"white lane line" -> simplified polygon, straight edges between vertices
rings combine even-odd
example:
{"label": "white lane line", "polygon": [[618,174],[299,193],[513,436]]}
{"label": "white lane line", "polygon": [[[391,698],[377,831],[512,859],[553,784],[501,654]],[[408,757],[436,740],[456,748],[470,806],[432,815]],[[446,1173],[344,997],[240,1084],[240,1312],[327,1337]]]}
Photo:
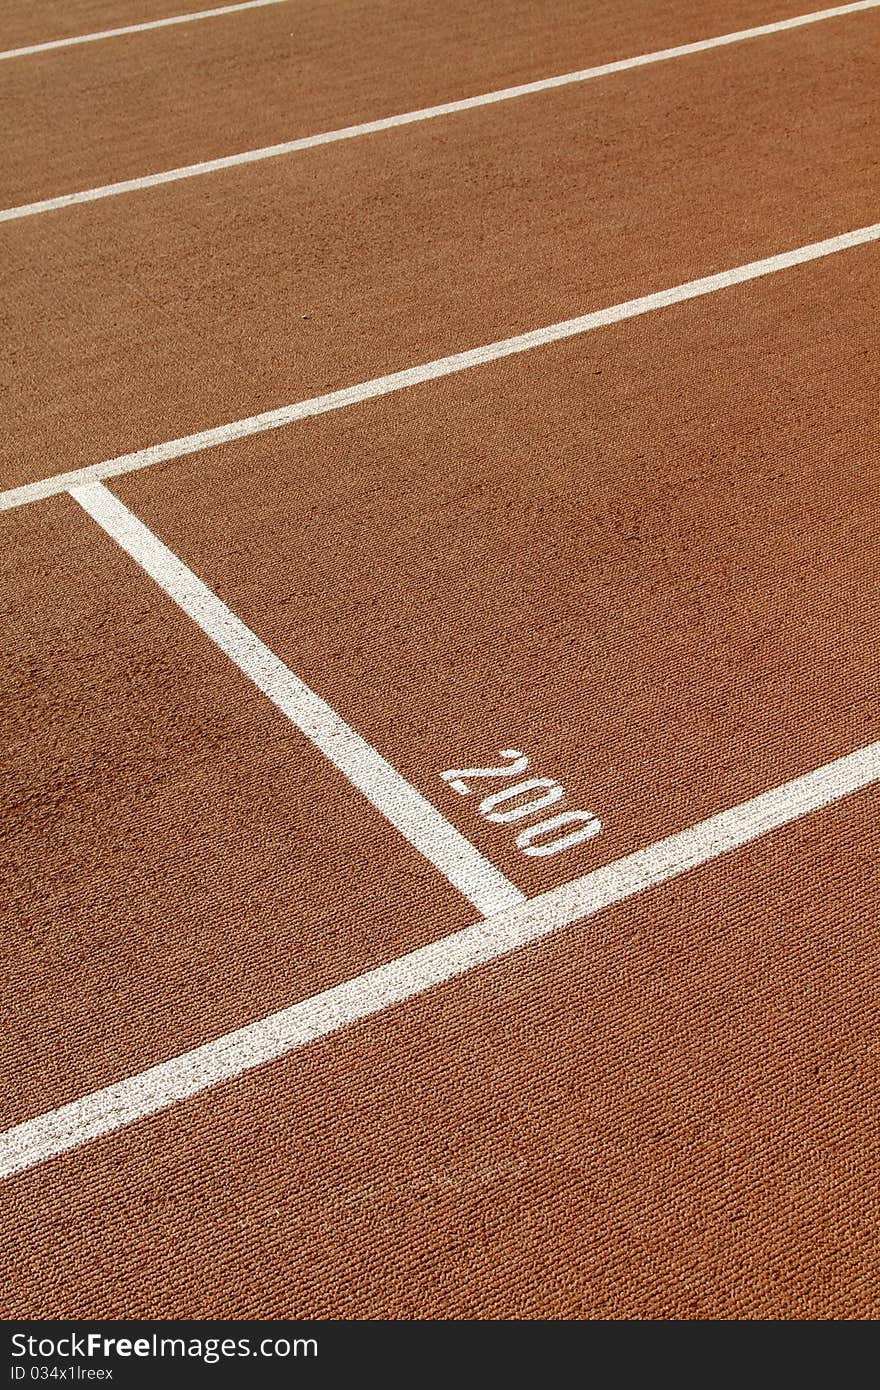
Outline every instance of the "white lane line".
{"label": "white lane line", "polygon": [[153,30],[222,16],[234,13],[288,2],[288,0],[242,0],[242,2],[201,11],[81,35],[43,42],[0,52],[0,61],[18,58],[58,49],[92,43],[114,37]]}
{"label": "white lane line", "polygon": [[357,977],[188,1052],[19,1125],[0,1135],[0,1177],[8,1177],[134,1122],[432,988],[742,846],[763,835],[880,780],[880,743],[874,743],[642,850]]}
{"label": "white lane line", "polygon": [[0,511],[15,508],[87,483],[134,471],[284,426],[306,418],[333,411],[588,332],[877,240],[880,236],[878,223],[580,316],[312,398],[238,420],[102,462],[28,483],[0,492]]}
{"label": "white lane line", "polygon": [[277,144],[54,197],[0,211],[0,222],[15,220],[229,169],[235,167],[284,156],[319,146],[374,134],[394,128],[437,118],[653,64],[875,8],[880,4],[880,0],[857,0],[852,3],[748,29],[544,79]]}
{"label": "white lane line", "polygon": [[524,900],[524,895],[485,858],[459,831],[327,704],[288,669],[280,659],[120,501],[98,482],[70,489],[77,502],[317,748],[427,860],[485,916]]}

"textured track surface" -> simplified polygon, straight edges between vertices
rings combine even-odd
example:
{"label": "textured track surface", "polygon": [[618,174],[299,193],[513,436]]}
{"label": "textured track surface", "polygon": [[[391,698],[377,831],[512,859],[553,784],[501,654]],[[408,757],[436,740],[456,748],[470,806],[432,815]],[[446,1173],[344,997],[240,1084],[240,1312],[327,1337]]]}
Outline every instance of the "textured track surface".
{"label": "textured track surface", "polygon": [[[9,490],[876,224],[879,12],[870,8],[687,56],[193,178],[1,222],[4,417],[0,448],[5,998],[0,1124],[0,1306],[7,1316],[643,1319],[870,1319],[880,1314],[874,1069],[878,990],[877,452],[878,238],[592,331],[106,480],[110,492],[28,499]],[[315,7],[284,3],[0,61],[0,102],[11,132],[0,168],[0,206],[7,208],[782,20],[805,11],[795,3],[430,6],[350,0]],[[240,1030],[396,962],[480,921],[473,903],[417,844],[454,834],[512,901],[535,898],[548,934],[390,1004],[384,995],[260,1059],[256,1053],[126,1117],[112,1088],[205,1045],[237,1047]],[[721,843],[647,887],[626,858],[816,770],[864,749],[858,779],[791,808],[730,853]],[[195,2],[7,5],[0,50],[184,14]],[[604,910],[563,909],[553,893],[621,863],[628,884]],[[425,834],[407,835],[370,758],[390,762],[424,810]],[[356,767],[309,723],[314,696],[369,746]],[[265,646],[306,703],[296,718],[258,675]],[[155,571],[102,517],[162,541]],[[94,1093],[101,1120],[86,1137],[62,1108]],[[593,815],[602,828],[555,854],[542,851]],[[210,589],[205,619],[178,606],[200,581]],[[246,626],[233,662],[223,635],[226,612]]]}

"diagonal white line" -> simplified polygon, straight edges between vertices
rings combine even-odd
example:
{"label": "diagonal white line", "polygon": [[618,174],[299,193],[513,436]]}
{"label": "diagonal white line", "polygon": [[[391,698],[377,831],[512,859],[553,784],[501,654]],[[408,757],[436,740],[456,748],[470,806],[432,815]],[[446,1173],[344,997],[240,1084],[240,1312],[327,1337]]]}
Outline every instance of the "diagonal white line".
{"label": "diagonal white line", "polygon": [[324,701],[303,683],[168,547],[99,482],[71,489],[71,495],[108,535],[112,537],[225,654],[430,863],[485,916],[523,900],[523,894],[486,859],[446,818]]}
{"label": "diagonal white line", "polygon": [[790,268],[880,239],[880,222],[791,250],[528,332],[451,355],[323,395],[250,416],[93,465],[52,476],[0,492],[0,511],[18,507],[85,483],[120,475],[284,426],[300,420],[350,406],[585,333]]}
{"label": "diagonal white line", "polygon": [[15,1127],[0,1136],[0,1177],[8,1177],[148,1116],[410,998],[697,867],[880,780],[880,743],[874,743],[620,860],[267,1017]]}
{"label": "diagonal white line", "polygon": [[38,43],[0,52],[0,61],[19,58],[49,51],[91,43],[115,37],[169,27],[227,15],[239,12],[288,2],[288,0],[240,0],[240,2],[224,6],[91,33]]}
{"label": "diagonal white line", "polygon": [[0,210],[0,222],[15,220],[196,177],[299,152],[315,147],[375,134],[395,128],[450,115],[695,54],[709,50],[876,8],[880,0],[856,0],[848,4],[597,66],[363,123],[121,181]]}

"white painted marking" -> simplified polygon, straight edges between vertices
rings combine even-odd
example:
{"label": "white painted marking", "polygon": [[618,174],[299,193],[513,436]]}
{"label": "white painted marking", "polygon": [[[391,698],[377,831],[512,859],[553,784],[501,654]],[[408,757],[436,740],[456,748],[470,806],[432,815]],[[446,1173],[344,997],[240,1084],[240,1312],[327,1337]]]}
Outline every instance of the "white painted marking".
{"label": "white painted marking", "polygon": [[141,1119],[417,995],[742,846],[763,835],[880,780],[880,743],[875,743],[642,850],[364,974],[156,1066],[19,1125],[0,1135],[0,1177],[10,1176]]}
{"label": "white painted marking", "polygon": [[0,211],[0,222],[19,219],[280,157],[316,147],[379,133],[384,131],[607,76],[632,69],[687,56],[720,47],[875,8],[880,4],[880,0],[856,0],[848,4],[752,28],[495,91],[309,136],[46,199]]}
{"label": "white painted marking", "polygon": [[0,492],[0,511],[10,509],[68,490],[77,485],[127,473],[291,424],[295,421],[327,413],[591,331],[877,240],[880,236],[878,223],[568,320],[462,352],[303,401],[251,416],[99,463],[46,478]]}
{"label": "white painted marking", "polygon": [[[527,828],[517,835],[515,843],[524,855],[535,857],[544,857],[557,854],[593,838],[602,831],[602,822],[591,812],[580,810],[571,810],[562,812]],[[579,824],[581,828],[548,842],[545,837],[549,832],[571,824]]]}
{"label": "white painted marking", "polygon": [[[493,823],[505,826],[533,816],[564,799],[564,787],[553,778],[534,776],[482,797],[477,808],[478,814]],[[558,813],[516,834],[514,843],[524,854],[531,857],[545,857],[556,854],[595,837],[602,830],[602,822],[591,812],[573,809]],[[506,766],[455,768],[444,770],[438,775],[460,796],[469,796],[473,789],[470,783],[477,778],[513,778],[529,767],[529,758],[518,749],[501,749],[497,756],[516,761]],[[545,837],[551,831],[572,823],[581,824],[580,829],[548,842]],[[525,802],[520,801],[522,794],[535,790],[540,794]],[[513,800],[514,806],[501,811],[496,809]]]}
{"label": "white painted marking", "polygon": [[[543,777],[531,777],[512,786],[490,794],[483,798],[478,805],[478,813],[487,820],[496,824],[505,825],[533,816],[543,809],[564,799],[564,788],[554,779]],[[520,798],[528,791],[538,791],[539,795],[523,802]],[[515,806],[500,811],[495,808],[512,800]]]}
{"label": "white painted marking", "polygon": [[470,795],[473,790],[469,783],[475,779],[511,779],[527,769],[529,765],[529,757],[520,750],[514,749],[501,749],[497,756],[507,761],[503,764],[486,767],[453,768],[442,771],[438,776],[460,795]]}
{"label": "white painted marking", "polygon": [[485,916],[525,899],[523,894],[484,858],[462,834],[327,704],[288,669],[230,609],[120,501],[98,482],[72,488],[71,495],[108,535],[112,537],[225,654],[420,853]]}
{"label": "white painted marking", "polygon": [[288,2],[288,0],[241,0],[241,2],[225,6],[91,33],[44,42],[0,52],[0,61],[24,57],[53,50],[86,44],[124,35],[143,32],[228,15],[234,13]]}

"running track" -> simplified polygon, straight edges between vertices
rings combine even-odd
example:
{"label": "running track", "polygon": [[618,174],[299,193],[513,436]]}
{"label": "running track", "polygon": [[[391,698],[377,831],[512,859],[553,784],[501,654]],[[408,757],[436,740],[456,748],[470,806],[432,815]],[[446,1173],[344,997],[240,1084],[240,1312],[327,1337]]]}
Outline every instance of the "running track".
{"label": "running track", "polygon": [[272,0],[208,11],[196,0],[15,0],[0,19],[3,432],[0,442],[5,987],[0,1192],[2,1311],[9,1317],[197,1317],[651,1319],[875,1319],[879,1311],[876,1091],[878,948],[877,494],[878,0],[807,13],[797,0],[414,4],[413,0]]}

